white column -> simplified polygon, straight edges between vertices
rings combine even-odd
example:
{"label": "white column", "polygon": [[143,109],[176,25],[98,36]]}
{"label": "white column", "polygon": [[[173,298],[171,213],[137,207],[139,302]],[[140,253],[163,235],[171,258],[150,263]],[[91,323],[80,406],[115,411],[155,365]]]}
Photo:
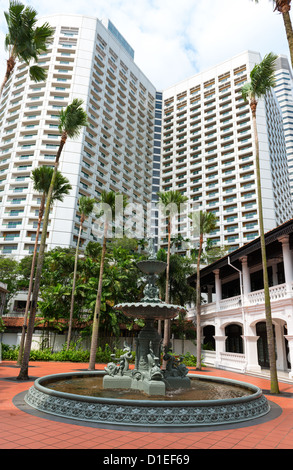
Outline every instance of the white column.
{"label": "white column", "polygon": [[220,309],[220,301],[222,298],[222,290],[221,281],[219,277],[219,273],[220,271],[219,269],[215,269],[217,270],[213,271],[215,275],[215,282],[216,300],[216,310],[219,311]]}
{"label": "white column", "polygon": [[276,360],[276,364],[277,370],[285,370],[286,366],[286,362],[287,358],[285,356],[286,351],[285,348],[285,344],[284,340],[283,329],[279,322],[277,320],[275,323],[276,350],[276,356],[277,356]]}
{"label": "white column", "polygon": [[216,320],[215,325],[215,337],[214,335],[215,342],[216,358],[215,363],[215,367],[220,367],[221,365],[221,353],[226,351],[225,350],[225,343],[226,337],[224,333],[224,331],[221,327],[219,320]]}
{"label": "white column", "polygon": [[246,370],[249,371],[258,371],[262,370],[258,362],[257,341],[259,337],[257,336],[245,336],[247,348],[247,351],[245,352],[247,365],[246,366]]}
{"label": "white column", "polygon": [[212,303],[212,292],[213,286],[211,285],[206,286],[208,287],[208,303]]}
{"label": "white column", "polygon": [[278,238],[278,241],[282,243],[283,262],[284,264],[285,280],[286,284],[291,284],[293,279],[293,274],[292,257],[292,253],[290,249],[289,242],[289,235],[285,235],[285,236]]}
{"label": "white column", "polygon": [[251,285],[249,268],[247,262],[247,256],[243,256],[245,257],[241,257],[240,259],[242,266],[243,289],[244,302],[246,303],[248,294],[251,292]]}
{"label": "white column", "polygon": [[273,285],[277,285],[278,283],[278,278],[277,265],[277,261],[274,260],[272,266],[273,283]]}

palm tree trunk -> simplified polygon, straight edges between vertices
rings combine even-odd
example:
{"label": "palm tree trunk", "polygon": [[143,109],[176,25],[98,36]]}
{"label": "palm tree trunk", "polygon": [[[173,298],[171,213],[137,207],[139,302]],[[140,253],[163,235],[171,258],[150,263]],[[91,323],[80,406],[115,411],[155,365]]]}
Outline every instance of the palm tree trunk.
{"label": "palm tree trunk", "polygon": [[74,305],[75,293],[76,280],[77,272],[78,257],[79,247],[82,229],[83,224],[82,221],[82,217],[80,225],[78,238],[76,250],[75,259],[74,269],[73,282],[72,289],[71,304],[70,311],[69,324],[67,342],[67,352],[69,349],[71,339],[71,335],[73,318]]}
{"label": "palm tree trunk", "polygon": [[168,244],[167,257],[166,276],[166,283],[165,298],[165,302],[168,303],[169,301],[169,281],[170,263],[170,258],[171,240],[171,223],[169,219],[168,224]]}
{"label": "palm tree trunk", "polygon": [[21,367],[17,380],[28,380],[28,368],[31,348],[36,316],[39,291],[44,260],[44,255],[46,243],[47,233],[52,196],[56,178],[61,153],[67,137],[62,134],[62,137],[56,157],[54,170],[48,193],[44,217],[42,235],[40,245],[33,291],[32,297],[31,308],[28,325],[26,339]]}
{"label": "palm tree trunk", "polygon": [[256,162],[257,184],[258,202],[259,218],[260,234],[261,250],[263,270],[264,295],[265,299],[265,306],[266,326],[270,367],[271,389],[271,393],[279,393],[278,379],[277,375],[275,345],[271,312],[271,307],[269,287],[265,241],[263,218],[262,198],[260,172],[259,149],[259,145],[256,121],[256,102],[252,101],[251,104],[252,116],[256,150]]}
{"label": "palm tree trunk", "polygon": [[282,15],[283,19],[289,48],[291,61],[291,62],[293,68],[293,33],[291,20],[290,16],[289,11],[286,11],[282,13]]}
{"label": "palm tree trunk", "polygon": [[23,352],[25,337],[25,330],[26,332],[28,313],[29,309],[31,300],[31,296],[35,271],[35,269],[37,254],[38,243],[41,225],[42,220],[45,206],[45,201],[46,197],[45,193],[43,193],[41,202],[39,210],[38,223],[36,234],[36,238],[34,247],[34,251],[32,261],[30,279],[27,299],[26,306],[23,323],[22,330],[19,353],[18,356],[17,365],[20,366],[22,360]]}
{"label": "palm tree trunk", "polygon": [[44,254],[46,242],[48,221],[48,216],[46,219],[46,213],[49,206],[48,201],[47,201],[43,225],[42,235],[40,245],[37,266],[36,270],[35,281],[33,290],[30,314],[28,324],[25,344],[22,362],[21,367],[17,380],[28,380],[28,368],[31,348],[36,316],[39,291],[40,284],[43,264],[44,260]]}
{"label": "palm tree trunk", "polygon": [[196,327],[197,349],[197,363],[196,368],[197,370],[201,370],[201,316],[200,318],[201,312],[201,300],[200,273],[200,262],[202,250],[203,242],[203,236],[204,235],[200,234],[200,239],[198,256],[197,263],[197,272],[196,295],[196,315],[197,313],[196,322]]}
{"label": "palm tree trunk", "polygon": [[14,68],[15,64],[15,60],[13,56],[11,56],[7,61],[7,66],[5,75],[0,90],[0,98],[1,98],[3,91],[4,88]]}
{"label": "palm tree trunk", "polygon": [[104,232],[104,237],[101,256],[100,272],[99,277],[99,281],[96,302],[93,321],[92,339],[91,344],[89,365],[87,370],[95,370],[96,354],[98,344],[98,340],[100,320],[100,312],[101,304],[102,288],[104,264],[106,249],[107,237],[108,225],[109,224],[105,223]]}
{"label": "palm tree trunk", "polygon": [[[169,218],[168,223],[168,245],[167,256],[166,277],[165,299],[165,303],[169,303],[169,281],[170,265],[170,261],[171,239],[171,222]],[[170,328],[170,321],[171,320],[168,319],[164,320],[164,327],[163,344],[163,348],[168,348],[169,344]],[[163,360],[162,368],[165,369],[168,362]]]}

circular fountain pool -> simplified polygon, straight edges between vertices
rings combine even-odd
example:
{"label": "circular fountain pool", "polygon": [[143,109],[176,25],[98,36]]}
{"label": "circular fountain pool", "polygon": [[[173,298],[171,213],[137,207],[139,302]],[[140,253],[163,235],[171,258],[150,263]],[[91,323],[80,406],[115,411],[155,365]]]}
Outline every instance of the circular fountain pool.
{"label": "circular fountain pool", "polygon": [[149,396],[135,390],[103,390],[102,380],[105,373],[101,371],[85,372],[52,375],[37,379],[26,395],[25,399],[26,403],[37,410],[61,417],[108,425],[145,426],[159,428],[175,426],[180,428],[229,424],[241,422],[258,418],[267,414],[270,410],[269,404],[259,388],[250,384],[221,378],[189,374],[191,381],[191,388],[187,390],[178,390],[170,391],[163,397]]}

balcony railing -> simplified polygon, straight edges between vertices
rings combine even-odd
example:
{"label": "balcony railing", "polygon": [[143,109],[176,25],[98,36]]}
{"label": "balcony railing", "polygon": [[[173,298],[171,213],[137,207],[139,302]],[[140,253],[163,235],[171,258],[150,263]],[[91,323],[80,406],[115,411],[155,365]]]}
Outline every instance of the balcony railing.
{"label": "balcony railing", "polygon": [[[289,284],[284,283],[270,287],[270,298],[271,302],[278,301],[282,299],[291,298],[293,295],[293,283]],[[219,311],[241,308],[242,304],[241,299],[241,295],[236,296],[225,299],[219,300]],[[264,304],[264,289],[256,291],[250,292],[244,300],[243,305],[248,306],[256,305],[260,304]],[[214,312],[217,310],[216,302],[201,305],[201,314],[209,314]],[[195,314],[196,313],[195,309],[191,311]]]}

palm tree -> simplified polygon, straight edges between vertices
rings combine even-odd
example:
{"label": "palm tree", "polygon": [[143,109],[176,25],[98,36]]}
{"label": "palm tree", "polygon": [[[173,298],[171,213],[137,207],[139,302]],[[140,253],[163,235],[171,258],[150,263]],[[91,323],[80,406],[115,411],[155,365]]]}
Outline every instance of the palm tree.
{"label": "palm tree", "polygon": [[[291,0],[272,0],[274,4],[274,11],[277,11],[282,14],[284,24],[288,43],[289,48],[292,67],[293,67],[293,32],[291,20],[290,15],[291,4]],[[256,2],[254,3],[259,3],[259,0],[252,0]]]}
{"label": "palm tree", "polygon": [[[28,293],[24,317],[18,358],[17,365],[21,365],[25,336],[25,329],[26,329],[28,313],[31,299],[31,294],[33,286],[35,267],[37,257],[38,243],[39,237],[44,211],[46,199],[52,178],[53,170],[51,167],[45,166],[36,168],[32,171],[32,175],[31,177],[34,183],[33,188],[35,191],[42,194],[39,210],[38,221],[33,255],[32,259],[31,270]],[[62,201],[65,195],[67,195],[72,188],[67,178],[65,178],[58,170],[51,202],[52,205],[57,200]]]}
{"label": "palm tree", "polygon": [[[10,1],[8,12],[4,12],[8,28],[8,32],[5,38],[5,47],[9,54],[5,76],[0,89],[0,97],[5,85],[14,69],[17,59],[24,62],[29,66],[30,62],[33,60],[37,63],[39,54],[46,51],[48,45],[52,42],[54,30],[47,22],[37,28],[37,12],[31,7],[26,7],[18,1]],[[37,65],[33,65],[29,67],[30,78],[37,82],[42,81],[46,79],[46,71],[41,67]]]}
{"label": "palm tree", "polygon": [[69,350],[71,338],[72,325],[73,317],[74,306],[75,290],[77,271],[78,258],[80,241],[84,220],[90,215],[93,210],[95,202],[95,199],[83,196],[79,199],[79,203],[80,223],[79,232],[76,249],[74,269],[71,302],[70,312],[69,325],[67,341],[67,350]]}
{"label": "palm tree", "polygon": [[83,102],[75,98],[72,103],[65,108],[65,110],[61,110],[59,118],[59,130],[61,134],[61,139],[55,160],[55,164],[50,185],[48,192],[44,216],[42,235],[39,249],[34,286],[32,296],[31,308],[27,331],[26,340],[21,368],[18,377],[19,380],[28,380],[28,367],[32,340],[38,300],[41,277],[44,259],[45,245],[46,247],[47,231],[52,197],[56,179],[61,153],[68,137],[73,138],[79,137],[82,127],[87,125],[87,116],[82,107]]}
{"label": "palm tree", "polygon": [[101,257],[100,264],[100,268],[98,288],[94,312],[92,334],[90,353],[90,358],[89,363],[88,370],[95,370],[96,353],[98,344],[98,340],[100,320],[101,301],[102,295],[103,274],[104,270],[104,265],[106,250],[107,241],[109,226],[111,221],[110,217],[115,217],[116,197],[119,196],[123,198],[122,200],[123,208],[127,206],[127,198],[112,191],[102,191],[101,197],[99,202],[109,210],[102,210],[98,216],[104,216],[104,223],[103,240]]}
{"label": "palm tree", "polygon": [[[158,193],[160,203],[165,207],[168,223],[167,227],[168,235],[167,263],[166,270],[166,279],[165,302],[168,303],[169,301],[169,286],[170,264],[171,234],[172,230],[171,225],[171,220],[173,215],[180,210],[180,206],[186,202],[188,198],[182,195],[181,191],[173,190],[175,191],[161,192]],[[164,320],[164,333],[163,344],[166,349],[169,345],[170,327],[170,320]],[[159,321],[159,332],[161,328]]]}
{"label": "palm tree", "polygon": [[263,275],[265,302],[265,311],[269,358],[270,364],[271,388],[271,393],[279,393],[278,378],[277,379],[276,358],[272,320],[271,313],[271,307],[267,267],[267,263],[265,242],[263,218],[262,198],[260,172],[259,151],[259,144],[256,120],[256,111],[258,102],[258,98],[264,97],[267,92],[270,88],[275,86],[274,74],[275,70],[275,62],[278,56],[270,52],[264,58],[261,63],[255,65],[250,74],[250,82],[245,83],[242,89],[242,95],[245,100],[249,102],[252,115],[252,119],[254,132],[256,153],[256,167],[257,183],[258,205],[260,233],[261,250],[263,270]]}
{"label": "palm tree", "polygon": [[199,243],[197,259],[197,270],[196,293],[196,324],[197,346],[197,364],[196,369],[201,370],[201,316],[200,318],[201,310],[201,298],[200,275],[200,266],[203,248],[204,236],[208,234],[216,228],[217,224],[217,218],[213,212],[207,212],[200,211],[189,215],[193,222],[193,230],[198,237],[199,235]]}

